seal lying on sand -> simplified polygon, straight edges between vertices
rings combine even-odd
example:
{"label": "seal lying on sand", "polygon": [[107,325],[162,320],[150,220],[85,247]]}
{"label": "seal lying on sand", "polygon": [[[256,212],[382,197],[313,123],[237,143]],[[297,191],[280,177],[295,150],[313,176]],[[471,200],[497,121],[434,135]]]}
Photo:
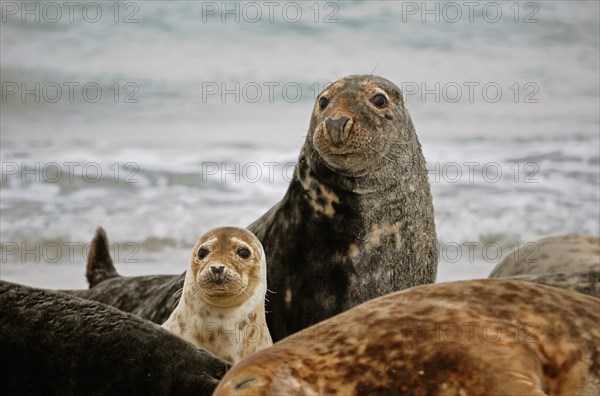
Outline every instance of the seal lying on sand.
{"label": "seal lying on sand", "polygon": [[582,271],[578,272],[574,272],[552,273],[544,275],[522,275],[509,277],[504,279],[518,280],[533,283],[537,283],[574,291],[595,297],[600,298],[600,271]]}
{"label": "seal lying on sand", "polygon": [[506,280],[475,280],[423,286],[388,295],[368,302],[309,328],[251,356],[234,366],[218,386],[214,396],[271,395],[563,395],[599,395],[600,388],[600,299],[546,286]]}
{"label": "seal lying on sand", "polygon": [[521,248],[510,253],[493,269],[489,276],[491,278],[503,278],[520,275],[542,275],[566,272],[600,271],[600,237],[574,234],[543,238],[537,241],[524,244]]}
{"label": "seal lying on sand", "polygon": [[521,248],[510,253],[491,271],[490,278],[505,278],[549,285],[586,294],[600,298],[600,237],[572,234],[543,238],[537,241],[524,244]]}
{"label": "seal lying on sand", "polygon": [[210,395],[228,368],[228,364],[206,351],[197,349],[187,342],[154,324],[99,303],[57,293],[27,287],[0,281],[0,382],[3,395],[111,395]]}
{"label": "seal lying on sand", "polygon": [[181,298],[177,306],[163,327],[198,346],[205,349],[230,362],[234,363],[256,351],[273,344],[266,324],[264,307],[267,288],[265,254],[259,241],[252,233],[244,229],[231,227],[213,229],[201,237],[195,245],[187,270]]}
{"label": "seal lying on sand", "polygon": [[[438,257],[433,208],[427,172],[420,144],[399,88],[384,78],[370,75],[348,76],[328,86],[317,98],[306,139],[287,192],[283,199],[248,228],[262,242],[268,264],[268,285],[275,293],[270,295],[267,307],[267,321],[272,337],[276,340],[370,299],[395,291],[435,281]],[[174,303],[173,295],[181,286],[184,276],[124,278],[117,276],[111,261],[93,258],[88,263],[88,277],[91,289],[78,295],[101,301],[162,324],[168,318]]]}

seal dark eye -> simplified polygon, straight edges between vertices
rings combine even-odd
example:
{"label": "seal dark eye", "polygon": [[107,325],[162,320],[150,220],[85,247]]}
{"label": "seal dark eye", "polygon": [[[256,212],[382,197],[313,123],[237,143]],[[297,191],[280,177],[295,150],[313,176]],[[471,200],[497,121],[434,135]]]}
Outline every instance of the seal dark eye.
{"label": "seal dark eye", "polygon": [[240,248],[236,251],[237,255],[243,259],[248,259],[251,255],[250,249],[243,247],[241,248]]}
{"label": "seal dark eye", "polygon": [[387,104],[387,99],[385,96],[385,95],[379,93],[379,94],[374,95],[371,99],[371,101],[376,107],[380,108],[384,108]]}
{"label": "seal dark eye", "polygon": [[198,252],[198,257],[199,259],[203,259],[207,257],[210,252],[207,248],[203,247],[201,247]]}
{"label": "seal dark eye", "polygon": [[319,100],[319,106],[322,111],[328,104],[329,102],[329,100],[328,98],[323,96]]}

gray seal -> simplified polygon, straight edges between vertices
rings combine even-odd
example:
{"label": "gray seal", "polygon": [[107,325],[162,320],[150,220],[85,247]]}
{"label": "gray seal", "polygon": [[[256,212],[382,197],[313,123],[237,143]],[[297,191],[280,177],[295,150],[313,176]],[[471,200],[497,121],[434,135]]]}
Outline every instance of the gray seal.
{"label": "gray seal", "polygon": [[[373,298],[410,287],[435,282],[438,256],[432,199],[424,157],[411,119],[399,88],[388,80],[372,75],[357,75],[343,78],[326,87],[318,96],[313,111],[307,136],[286,194],[281,201],[247,228],[260,239],[266,253],[269,288],[275,292],[267,298],[267,322],[274,341]],[[173,310],[174,294],[181,286],[184,276],[123,278],[118,276],[106,255],[87,262],[91,290],[77,294],[101,301],[162,324]]]}
{"label": "gray seal", "polygon": [[121,395],[210,395],[229,367],[228,363],[172,334],[155,324],[97,302],[82,299],[53,292],[0,281],[0,382],[3,395],[104,395],[108,396]]}
{"label": "gray seal", "polygon": [[491,272],[489,278],[502,278],[518,280],[548,285],[578,292],[600,298],[600,238],[595,236],[576,234],[568,234],[542,238],[534,242],[525,243],[520,248],[509,253],[503,259]]}
{"label": "gray seal", "polygon": [[594,297],[600,298],[600,271],[589,270],[591,271],[566,272],[558,273],[552,273],[540,275],[519,275],[505,278],[505,279],[525,281],[526,282],[542,284],[568,290],[574,291]]}
{"label": "gray seal", "polygon": [[600,271],[600,237],[596,236],[576,234],[567,234],[548,237],[524,244],[518,249],[506,255],[503,259],[492,271],[488,277],[493,278],[503,278],[521,275],[543,275],[555,273],[591,271]]}

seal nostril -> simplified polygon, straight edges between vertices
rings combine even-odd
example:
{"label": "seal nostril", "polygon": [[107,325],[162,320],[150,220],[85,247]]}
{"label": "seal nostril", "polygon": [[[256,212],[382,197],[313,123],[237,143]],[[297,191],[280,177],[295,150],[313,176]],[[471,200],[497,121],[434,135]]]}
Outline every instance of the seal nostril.
{"label": "seal nostril", "polygon": [[331,138],[335,141],[339,141],[343,142],[344,138],[345,126],[350,119],[349,117],[341,116],[336,119],[329,118],[325,121],[325,125],[328,132]]}
{"label": "seal nostril", "polygon": [[219,275],[223,273],[224,271],[225,266],[223,265],[212,265],[211,268],[211,270],[214,274]]}
{"label": "seal nostril", "polygon": [[349,117],[340,116],[342,117],[340,117],[336,119],[332,119],[330,118],[325,121],[327,129],[331,132],[334,131],[339,131],[339,132],[343,131],[345,124],[349,121]]}

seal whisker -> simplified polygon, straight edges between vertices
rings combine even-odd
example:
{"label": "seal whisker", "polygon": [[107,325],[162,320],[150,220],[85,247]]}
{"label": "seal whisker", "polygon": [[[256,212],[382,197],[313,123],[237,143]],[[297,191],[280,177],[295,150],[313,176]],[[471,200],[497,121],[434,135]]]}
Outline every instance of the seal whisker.
{"label": "seal whisker", "polygon": [[248,290],[247,288],[245,289],[244,289],[242,293],[246,296],[249,297],[251,297],[251,295]]}
{"label": "seal whisker", "polygon": [[317,153],[316,150],[313,150],[310,155],[311,163],[314,159],[314,157],[316,154]]}
{"label": "seal whisker", "polygon": [[188,290],[188,294],[190,297],[191,298],[195,298],[197,294],[201,291],[199,286],[195,284],[190,284]]}
{"label": "seal whisker", "polygon": [[[183,295],[186,291],[184,282],[181,282],[181,287],[172,295],[175,299],[175,303],[174,307],[178,305]],[[195,290],[198,286],[194,284],[189,284],[187,290],[191,290],[189,292],[192,297],[195,293]]]}
{"label": "seal whisker", "polygon": [[390,144],[410,144],[413,142],[409,140],[404,140],[394,139],[389,141]]}
{"label": "seal whisker", "polygon": [[177,290],[173,295],[173,296],[175,300],[173,306],[174,307],[176,307],[178,304],[182,296],[183,292],[183,286]]}
{"label": "seal whisker", "polygon": [[383,157],[384,158],[388,160],[393,163],[397,163],[398,162],[394,159],[389,157],[381,151],[376,149],[370,145],[368,144],[367,143],[367,147]]}
{"label": "seal whisker", "polygon": [[370,74],[372,77],[374,73],[381,62],[381,60],[377,62],[377,63],[371,72]]}
{"label": "seal whisker", "polygon": [[183,286],[177,290],[173,295],[176,299],[177,298],[181,297],[181,295],[183,291]]}

